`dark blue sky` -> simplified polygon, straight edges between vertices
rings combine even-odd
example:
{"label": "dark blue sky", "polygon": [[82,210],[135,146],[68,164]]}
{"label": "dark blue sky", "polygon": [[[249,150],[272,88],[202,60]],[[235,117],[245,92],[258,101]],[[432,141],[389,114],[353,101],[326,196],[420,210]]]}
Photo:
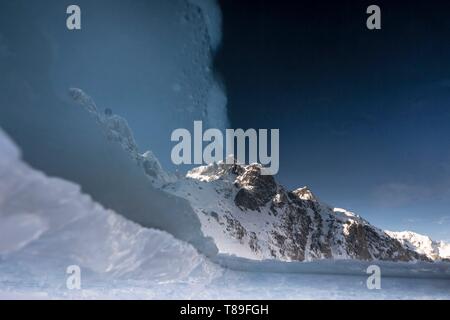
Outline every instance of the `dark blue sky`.
{"label": "dark blue sky", "polygon": [[[215,62],[223,77],[227,88],[229,116],[233,127],[253,128],[264,127],[281,128],[280,181],[291,188],[308,185],[326,202],[353,210],[382,227],[393,229],[412,229],[450,240],[450,21],[447,15],[450,10],[450,4],[445,1],[250,1],[225,0],[221,2],[224,16],[224,34],[222,47]],[[382,9],[382,30],[370,31],[366,28],[366,8],[375,2]]]}

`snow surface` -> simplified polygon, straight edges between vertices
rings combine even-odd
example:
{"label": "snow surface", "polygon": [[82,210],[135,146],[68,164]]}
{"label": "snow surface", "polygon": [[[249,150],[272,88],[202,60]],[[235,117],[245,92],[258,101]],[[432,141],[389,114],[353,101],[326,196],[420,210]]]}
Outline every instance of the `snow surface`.
{"label": "snow surface", "polygon": [[[394,268],[398,272],[404,269],[409,277],[383,277],[381,290],[367,290],[366,283],[365,264],[350,262],[337,266],[331,261],[312,264],[283,264],[277,267],[274,262],[260,263],[256,267],[249,265],[250,261],[229,258],[215,263],[198,253],[191,245],[176,239],[165,232],[144,228],[103,207],[81,192],[79,186],[61,179],[49,177],[31,168],[20,160],[20,152],[0,130],[0,299],[219,299],[395,299],[450,298],[450,280],[448,264],[385,264],[386,268]],[[66,285],[66,267],[76,264],[82,269],[82,290],[67,290]],[[347,270],[349,274],[331,274],[338,269]],[[228,263],[234,270],[219,266]],[[323,274],[314,274],[318,270]]]}

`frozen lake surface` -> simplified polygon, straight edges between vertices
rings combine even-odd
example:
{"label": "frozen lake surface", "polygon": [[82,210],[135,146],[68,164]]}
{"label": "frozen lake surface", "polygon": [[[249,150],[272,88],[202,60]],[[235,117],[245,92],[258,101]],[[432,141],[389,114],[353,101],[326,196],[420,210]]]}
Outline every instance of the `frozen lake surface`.
{"label": "frozen lake surface", "polygon": [[245,272],[223,269],[213,265],[201,266],[182,279],[166,280],[159,279],[159,275],[152,279],[152,270],[146,270],[149,279],[117,279],[113,277],[104,275],[82,274],[82,289],[73,291],[67,289],[65,284],[66,278],[63,268],[43,272],[39,274],[29,274],[23,266],[3,263],[0,269],[0,298],[5,299],[25,298],[38,299],[450,299],[450,280],[433,278],[403,278],[383,277],[380,290],[367,290],[365,276],[288,273],[275,273]]}

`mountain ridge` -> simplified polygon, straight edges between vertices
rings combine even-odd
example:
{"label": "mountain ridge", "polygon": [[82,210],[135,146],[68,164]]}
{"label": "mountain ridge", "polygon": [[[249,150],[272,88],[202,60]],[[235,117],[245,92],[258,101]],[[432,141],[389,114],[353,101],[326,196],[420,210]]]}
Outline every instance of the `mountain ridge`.
{"label": "mountain ridge", "polygon": [[[187,173],[186,178],[179,180],[171,190],[175,194],[188,200],[200,218],[205,235],[213,238],[221,253],[241,256],[252,259],[275,259],[285,261],[308,261],[324,259],[344,259],[402,261],[427,261],[444,260],[450,257],[445,253],[432,255],[428,254],[418,246],[414,247],[406,244],[401,238],[377,228],[361,217],[344,209],[332,207],[320,201],[309,188],[305,187],[290,191],[278,184],[272,176],[264,176],[260,174],[261,166],[257,164],[243,165],[221,162],[195,168]],[[210,203],[215,203],[212,209]]]}

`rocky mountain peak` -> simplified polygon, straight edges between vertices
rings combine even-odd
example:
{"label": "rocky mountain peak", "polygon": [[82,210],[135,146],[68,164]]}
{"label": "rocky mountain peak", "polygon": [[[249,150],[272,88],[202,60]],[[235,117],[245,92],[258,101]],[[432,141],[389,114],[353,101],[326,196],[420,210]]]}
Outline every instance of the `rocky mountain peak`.
{"label": "rocky mountain peak", "polygon": [[299,198],[299,199],[309,201],[313,201],[317,202],[318,200],[317,198],[308,187],[304,186],[306,187],[299,188],[291,192],[293,194]]}
{"label": "rocky mountain peak", "polygon": [[240,208],[246,210],[246,209],[259,211],[261,207],[265,206],[268,202],[272,200],[277,193],[278,189],[278,186],[273,177],[274,176],[261,175],[261,166],[256,164],[246,166],[242,166],[243,171],[239,172],[235,181],[235,186],[240,188],[235,197],[235,204]]}
{"label": "rocky mountain peak", "polygon": [[237,183],[242,187],[250,189],[256,188],[262,190],[276,190],[277,184],[273,176],[267,175],[261,175],[261,166],[257,164],[253,164],[245,166],[240,167],[244,170],[239,170],[239,173],[236,179]]}
{"label": "rocky mountain peak", "polygon": [[244,166],[234,163],[230,164],[224,161],[221,161],[202,166],[197,167],[189,171],[186,175],[187,178],[193,179],[205,182],[209,182],[214,181],[220,179],[228,179],[233,180],[239,175],[243,174],[245,171]]}

